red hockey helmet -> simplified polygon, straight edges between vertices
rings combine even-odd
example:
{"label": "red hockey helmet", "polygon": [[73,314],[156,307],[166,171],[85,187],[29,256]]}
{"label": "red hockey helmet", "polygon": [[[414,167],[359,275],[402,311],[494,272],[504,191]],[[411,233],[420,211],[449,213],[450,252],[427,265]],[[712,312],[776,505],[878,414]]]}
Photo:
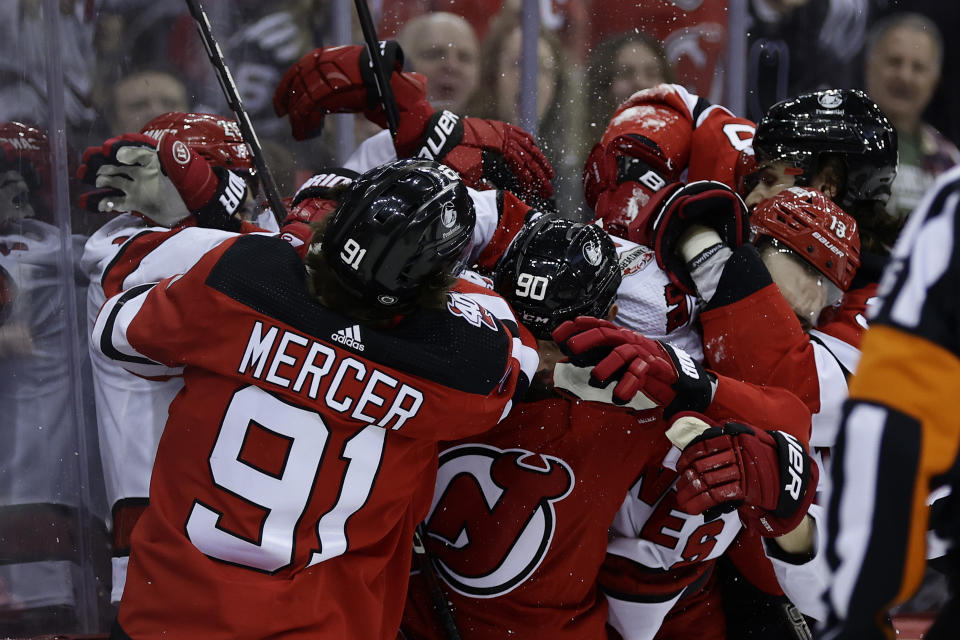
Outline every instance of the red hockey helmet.
{"label": "red hockey helmet", "polygon": [[17,169],[23,175],[31,189],[46,190],[50,189],[50,148],[47,134],[40,129],[18,122],[2,122],[0,126],[0,148],[5,168]]}
{"label": "red hockey helmet", "polygon": [[860,242],[856,221],[818,190],[804,187],[791,187],[760,203],[751,215],[751,226],[753,230],[755,244],[763,238],[772,238],[790,248],[813,266],[842,291],[846,291],[860,263]]}
{"label": "red hockey helmet", "polygon": [[19,172],[29,188],[31,201],[36,211],[38,205],[45,207],[48,212],[52,210],[53,191],[51,178],[52,174],[51,153],[48,136],[43,130],[18,122],[1,122],[0,127],[0,171],[14,170]]}
{"label": "red hockey helmet", "polygon": [[249,149],[244,141],[238,124],[232,119],[212,114],[198,113],[168,112],[153,118],[142,128],[141,133],[159,141],[165,133],[171,133],[209,161],[211,165],[222,167],[251,176],[255,174]]}

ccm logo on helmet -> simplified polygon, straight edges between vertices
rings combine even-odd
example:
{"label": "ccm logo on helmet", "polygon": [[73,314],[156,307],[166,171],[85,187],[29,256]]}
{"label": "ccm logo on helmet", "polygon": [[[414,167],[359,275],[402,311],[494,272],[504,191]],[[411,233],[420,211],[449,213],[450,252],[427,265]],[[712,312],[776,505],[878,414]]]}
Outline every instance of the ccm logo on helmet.
{"label": "ccm logo on helmet", "polygon": [[174,160],[181,165],[186,165],[189,161],[191,156],[190,151],[186,145],[181,141],[177,140],[173,144],[171,149]]}

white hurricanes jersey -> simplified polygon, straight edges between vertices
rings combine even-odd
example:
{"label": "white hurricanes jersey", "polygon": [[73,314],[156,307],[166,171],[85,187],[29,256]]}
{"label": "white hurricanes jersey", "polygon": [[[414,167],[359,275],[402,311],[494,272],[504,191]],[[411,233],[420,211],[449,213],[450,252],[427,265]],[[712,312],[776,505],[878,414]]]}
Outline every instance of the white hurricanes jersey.
{"label": "white hurricanes jersey", "polygon": [[[182,381],[176,378],[164,381],[149,380],[132,375],[117,364],[103,356],[92,344],[89,350],[94,374],[94,382],[101,450],[108,500],[111,506],[124,499],[147,499],[149,479],[158,440],[167,416],[167,406],[182,386]],[[99,310],[106,298],[101,281],[102,276],[121,250],[124,243],[132,237],[149,230],[164,231],[162,227],[153,227],[142,218],[129,214],[122,214],[102,226],[87,241],[81,263],[91,279],[87,299],[87,328],[92,331]]]}
{"label": "white hurricanes jersey", "polygon": [[[88,414],[81,383],[84,379],[71,365],[83,362],[87,343],[75,340],[83,333],[68,324],[67,306],[78,304],[77,295],[83,291],[83,280],[63,258],[62,235],[57,227],[38,220],[25,219],[12,225],[16,230],[0,234],[0,279],[3,291],[0,300],[0,329],[3,333],[0,366],[0,411],[3,417],[0,433],[0,509],[14,506],[22,516],[31,513],[42,519],[72,520],[85,496],[96,495],[82,474],[81,456],[86,450],[92,459],[96,454],[91,403]],[[75,565],[41,539],[28,562],[17,562],[19,541],[9,540],[9,559],[0,565],[0,580],[10,592],[8,602],[22,603],[25,608],[74,604],[73,573]],[[69,349],[76,347],[82,351],[71,356]],[[90,427],[91,432],[80,432],[83,425]],[[7,607],[0,602],[0,612]]]}
{"label": "white hurricanes jersey", "polygon": [[658,266],[652,249],[617,237],[611,236],[617,247],[623,279],[618,290],[617,303],[619,310],[614,322],[655,340],[662,340],[682,349],[699,361],[703,360],[702,341],[696,327],[696,299],[681,292]]}
{"label": "white hurricanes jersey", "polygon": [[[167,419],[169,405],[184,385],[181,377],[147,379],[132,374],[91,344],[89,352],[93,373],[101,461],[103,467],[108,503],[116,516],[120,507],[140,508],[146,502],[157,445]],[[174,273],[182,272],[194,264],[205,251],[234,234],[215,230],[188,228],[176,234],[163,227],[153,226],[141,217],[127,213],[112,219],[95,232],[85,244],[81,265],[90,278],[87,299],[87,330],[91,332],[105,298],[104,279],[122,272],[122,277],[109,286],[125,290],[136,285],[154,282]],[[143,257],[134,257],[135,264],[122,263],[129,240],[142,234],[154,234],[168,237],[165,242]],[[113,578],[112,602],[119,602],[125,582],[127,555],[122,547],[112,558]],[[125,540],[129,532],[118,533],[115,529],[114,541]]]}

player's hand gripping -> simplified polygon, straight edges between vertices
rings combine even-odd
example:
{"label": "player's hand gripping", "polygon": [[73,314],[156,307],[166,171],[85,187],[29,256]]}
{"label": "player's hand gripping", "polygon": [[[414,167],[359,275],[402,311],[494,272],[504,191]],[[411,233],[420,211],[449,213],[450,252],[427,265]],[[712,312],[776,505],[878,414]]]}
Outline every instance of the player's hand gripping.
{"label": "player's hand gripping", "polygon": [[[655,215],[653,223],[653,246],[658,265],[665,271],[672,281],[686,293],[696,296],[697,290],[690,273],[691,264],[681,256],[686,243],[691,261],[698,262],[706,259],[720,248],[725,246],[732,250],[738,247],[749,239],[748,211],[740,196],[722,183],[713,181],[699,181],[688,184],[671,194]],[[691,238],[691,232],[699,232],[698,238]]]}
{"label": "player's hand gripping", "polygon": [[551,335],[574,366],[591,368],[589,384],[595,387],[605,387],[616,381],[612,391],[612,401],[616,404],[630,404],[640,393],[651,401],[653,406],[662,406],[667,417],[679,411],[704,411],[713,398],[713,383],[707,372],[685,352],[668,344],[653,340],[602,319],[587,317],[580,317],[563,323]]}
{"label": "player's hand gripping", "polygon": [[515,126],[501,121],[459,116],[446,110],[433,115],[417,139],[403,139],[398,134],[396,142],[398,153],[405,156],[435,159],[449,166],[458,172],[468,186],[479,189],[494,188],[508,190],[533,205],[552,196],[553,190],[550,182],[555,172],[530,134]]}
{"label": "player's hand gripping", "polygon": [[[507,189],[524,198],[548,199],[552,194],[553,169],[530,135],[513,125],[497,121],[463,117],[448,111],[436,112],[426,99],[426,80],[420,74],[402,71],[403,52],[395,42],[387,41],[382,44],[383,61],[397,105],[400,120],[394,142],[399,157],[418,157],[436,160],[458,171],[469,187]],[[329,113],[360,113],[376,124],[386,128],[387,121],[365,46],[352,45],[316,49],[303,57],[286,72],[274,95],[274,108],[278,116],[289,116],[295,139],[304,139],[320,133],[325,115]]]}
{"label": "player's hand gripping", "polygon": [[162,170],[154,139],[141,134],[125,134],[107,140],[101,145],[87,148],[82,157],[82,163],[77,172],[78,179],[97,188],[80,196],[79,203],[81,207],[93,212],[134,212],[161,226],[172,227],[190,215],[176,188]]}
{"label": "player's hand gripping", "polygon": [[[693,417],[703,421],[704,430],[684,447],[678,462],[677,501],[682,510],[692,514],[715,514],[737,509],[744,524],[766,537],[776,537],[792,531],[799,525],[813,499],[818,479],[818,469],[801,443],[792,435],[779,431],[766,431],[735,422],[720,425],[701,414]],[[690,414],[683,414],[676,421],[690,419]]]}
{"label": "player's hand gripping", "polygon": [[240,229],[240,219],[236,215],[246,198],[247,186],[241,177],[221,167],[211,167],[207,161],[174,136],[167,133],[158,146],[154,139],[140,134],[126,134],[106,141],[101,147],[89,147],[83,155],[83,163],[76,174],[80,180],[98,187],[96,191],[81,196],[80,205],[91,211],[133,211],[162,226],[171,227],[185,222],[192,213],[197,224],[205,227],[236,231]]}
{"label": "player's hand gripping", "polygon": [[[274,110],[278,117],[289,116],[294,139],[301,140],[320,135],[325,115],[331,113],[363,113],[368,119],[385,128],[387,121],[366,47],[361,45],[318,48],[308,53],[286,71],[274,93]],[[382,62],[396,101],[400,119],[398,137],[402,139],[417,139],[434,111],[426,99],[426,79],[420,74],[402,71],[403,51],[395,41],[383,41],[381,45]]]}

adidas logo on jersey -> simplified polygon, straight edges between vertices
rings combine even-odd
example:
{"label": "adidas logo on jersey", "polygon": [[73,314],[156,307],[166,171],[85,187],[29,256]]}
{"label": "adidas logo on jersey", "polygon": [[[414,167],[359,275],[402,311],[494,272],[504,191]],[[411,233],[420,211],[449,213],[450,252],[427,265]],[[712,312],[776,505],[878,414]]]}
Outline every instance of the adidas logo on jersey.
{"label": "adidas logo on jersey", "polygon": [[334,341],[361,352],[366,348],[361,341],[359,325],[353,325],[353,326],[339,330],[331,335],[331,339]]}

